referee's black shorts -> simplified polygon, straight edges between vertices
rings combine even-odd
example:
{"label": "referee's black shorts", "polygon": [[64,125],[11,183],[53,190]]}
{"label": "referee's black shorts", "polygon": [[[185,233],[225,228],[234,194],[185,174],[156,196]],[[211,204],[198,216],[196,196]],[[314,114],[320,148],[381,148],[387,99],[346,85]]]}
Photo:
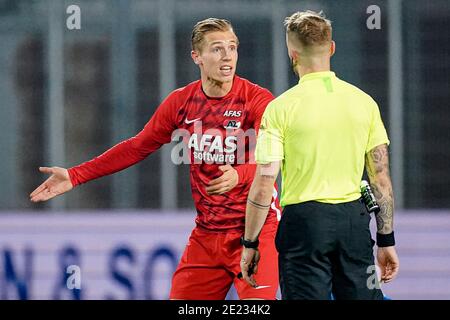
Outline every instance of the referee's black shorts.
{"label": "referee's black shorts", "polygon": [[279,252],[279,268],[282,299],[316,299],[329,300],[332,292],[335,299],[383,299],[383,295],[379,287],[374,271],[373,241],[370,234],[369,223],[371,218],[360,199],[351,202],[339,204],[327,204],[313,201],[285,206],[276,237],[276,246]]}

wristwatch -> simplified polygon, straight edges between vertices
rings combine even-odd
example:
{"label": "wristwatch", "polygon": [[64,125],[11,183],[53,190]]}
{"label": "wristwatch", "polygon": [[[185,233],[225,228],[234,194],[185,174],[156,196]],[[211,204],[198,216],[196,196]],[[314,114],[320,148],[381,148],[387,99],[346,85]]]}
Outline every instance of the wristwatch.
{"label": "wristwatch", "polygon": [[244,239],[244,236],[241,236],[240,243],[241,241],[241,245],[242,245],[246,248],[257,249],[259,244],[259,240],[257,239],[254,241],[252,241]]}

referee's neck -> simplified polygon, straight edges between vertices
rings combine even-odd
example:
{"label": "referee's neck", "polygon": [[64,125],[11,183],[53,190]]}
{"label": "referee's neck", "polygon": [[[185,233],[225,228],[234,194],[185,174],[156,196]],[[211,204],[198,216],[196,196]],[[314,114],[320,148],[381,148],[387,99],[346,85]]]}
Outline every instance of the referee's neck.
{"label": "referee's neck", "polygon": [[326,72],[331,71],[329,61],[328,64],[311,66],[297,66],[297,74],[298,74],[300,78],[307,74],[321,72]]}

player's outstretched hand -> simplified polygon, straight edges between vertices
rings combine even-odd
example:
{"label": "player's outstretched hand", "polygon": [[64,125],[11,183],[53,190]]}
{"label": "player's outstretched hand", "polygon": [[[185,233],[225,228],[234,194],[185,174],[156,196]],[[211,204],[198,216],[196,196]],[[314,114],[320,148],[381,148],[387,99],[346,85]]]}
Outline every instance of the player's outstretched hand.
{"label": "player's outstretched hand", "polygon": [[40,167],[38,170],[51,176],[45,181],[30,194],[30,200],[33,202],[37,202],[46,201],[54,197],[64,193],[71,190],[73,186],[70,179],[69,174],[67,169],[58,167]]}
{"label": "player's outstretched hand", "polygon": [[399,269],[399,261],[394,245],[389,247],[379,247],[377,251],[377,258],[378,264],[381,270],[381,281],[387,283],[393,280],[397,276]]}
{"label": "player's outstretched hand", "polygon": [[215,195],[222,194],[231,190],[238,184],[239,178],[237,171],[232,166],[228,164],[228,165],[219,166],[219,169],[224,173],[220,177],[215,179],[211,180],[206,188],[207,194]]}

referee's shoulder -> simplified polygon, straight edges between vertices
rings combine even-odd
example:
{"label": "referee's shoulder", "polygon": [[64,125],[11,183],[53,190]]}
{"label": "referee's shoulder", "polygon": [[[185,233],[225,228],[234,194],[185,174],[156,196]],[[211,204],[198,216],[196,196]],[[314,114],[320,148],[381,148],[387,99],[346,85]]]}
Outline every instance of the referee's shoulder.
{"label": "referee's shoulder", "polygon": [[371,95],[366,92],[357,86],[346,81],[338,78],[338,82],[346,92],[347,94],[352,95],[353,95],[359,99],[364,101],[368,103],[375,103],[375,102]]}
{"label": "referee's shoulder", "polygon": [[281,109],[291,105],[295,103],[299,100],[298,93],[296,86],[294,86],[281,94],[275,98],[268,104],[267,108],[274,108]]}

